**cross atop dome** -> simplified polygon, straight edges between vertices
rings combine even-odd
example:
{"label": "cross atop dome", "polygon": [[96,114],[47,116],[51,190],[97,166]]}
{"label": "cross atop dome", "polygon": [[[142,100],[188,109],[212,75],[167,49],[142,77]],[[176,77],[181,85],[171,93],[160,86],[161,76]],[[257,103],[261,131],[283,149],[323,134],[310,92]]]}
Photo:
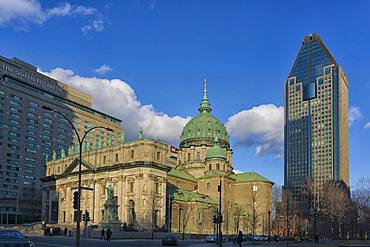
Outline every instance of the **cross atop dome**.
{"label": "cross atop dome", "polygon": [[206,88],[207,80],[205,77],[204,82],[204,88],[203,95],[203,99],[207,99],[207,89]]}
{"label": "cross atop dome", "polygon": [[209,113],[213,110],[212,109],[209,103],[207,96],[207,89],[206,87],[207,83],[207,79],[204,79],[204,80],[203,84],[204,82],[203,98],[201,102],[200,106],[198,110],[201,113]]}

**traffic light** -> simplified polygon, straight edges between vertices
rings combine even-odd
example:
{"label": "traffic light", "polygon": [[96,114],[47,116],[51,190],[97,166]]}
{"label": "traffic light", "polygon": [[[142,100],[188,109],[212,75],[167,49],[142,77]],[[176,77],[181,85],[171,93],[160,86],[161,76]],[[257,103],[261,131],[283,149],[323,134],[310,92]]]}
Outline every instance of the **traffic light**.
{"label": "traffic light", "polygon": [[75,210],[74,213],[74,218],[73,216],[74,222],[81,221],[81,216],[82,212],[81,210],[79,214],[78,211]]}
{"label": "traffic light", "polygon": [[78,198],[79,200],[78,196],[78,192],[74,192],[73,195],[73,209],[78,209]]}
{"label": "traffic light", "polygon": [[217,216],[215,215],[214,214],[212,218],[213,222],[213,223],[217,223]]}
{"label": "traffic light", "polygon": [[86,209],[85,214],[86,221],[90,221],[90,218],[89,213]]}
{"label": "traffic light", "polygon": [[222,215],[218,215],[218,223],[222,223],[223,222],[223,218]]}

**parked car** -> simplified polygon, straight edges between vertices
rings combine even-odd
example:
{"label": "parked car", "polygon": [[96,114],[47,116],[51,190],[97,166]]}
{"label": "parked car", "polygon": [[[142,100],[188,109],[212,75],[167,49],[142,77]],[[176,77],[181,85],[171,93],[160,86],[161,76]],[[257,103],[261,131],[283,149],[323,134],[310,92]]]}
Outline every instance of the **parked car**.
{"label": "parked car", "polygon": [[177,243],[177,238],[175,234],[171,233],[166,233],[162,238],[162,245],[175,245],[176,247]]}
{"label": "parked car", "polygon": [[255,241],[267,241],[268,239],[268,237],[263,235],[255,235],[254,238]]}
{"label": "parked car", "polygon": [[253,235],[251,234],[244,234],[243,237],[243,241],[249,241],[253,240]]}
{"label": "parked car", "polygon": [[31,247],[35,247],[35,245],[30,241],[24,235],[17,231],[13,230],[0,230],[0,246],[14,246]]}
{"label": "parked car", "polygon": [[[208,243],[216,243],[217,241],[217,235],[213,234],[206,236],[205,241]],[[226,238],[228,237],[224,236],[222,240],[224,242],[226,242]]]}
{"label": "parked car", "polygon": [[211,235],[206,236],[205,241],[208,243],[216,243],[217,237],[217,236],[213,234]]}

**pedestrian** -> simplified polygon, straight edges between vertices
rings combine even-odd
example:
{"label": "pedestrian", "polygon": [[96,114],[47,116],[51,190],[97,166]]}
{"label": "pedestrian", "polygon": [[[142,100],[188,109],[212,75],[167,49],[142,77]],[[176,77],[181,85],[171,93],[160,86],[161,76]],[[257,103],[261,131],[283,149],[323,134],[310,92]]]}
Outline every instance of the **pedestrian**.
{"label": "pedestrian", "polygon": [[101,233],[101,239],[100,237],[101,241],[103,238],[105,241],[105,232],[104,228],[102,228]]}
{"label": "pedestrian", "polygon": [[239,246],[240,247],[242,247],[243,238],[243,234],[242,231],[239,231],[237,238],[237,242]]}
{"label": "pedestrian", "polygon": [[68,230],[66,226],[64,229],[64,236],[67,237]]}
{"label": "pedestrian", "polygon": [[106,232],[106,237],[107,241],[110,241],[112,233],[109,227]]}
{"label": "pedestrian", "polygon": [[319,245],[319,238],[318,234],[315,234],[314,238],[315,242],[315,246],[316,244]]}

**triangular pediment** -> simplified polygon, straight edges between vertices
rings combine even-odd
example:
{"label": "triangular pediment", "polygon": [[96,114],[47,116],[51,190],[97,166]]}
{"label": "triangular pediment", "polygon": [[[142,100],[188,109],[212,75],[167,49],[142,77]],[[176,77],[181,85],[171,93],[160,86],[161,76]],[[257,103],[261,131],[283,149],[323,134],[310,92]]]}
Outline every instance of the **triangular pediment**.
{"label": "triangular pediment", "polygon": [[[66,169],[64,172],[64,174],[68,174],[78,172],[79,170],[79,160],[77,157]],[[81,171],[83,171],[87,170],[91,171],[93,170],[93,166],[85,161],[83,160],[82,159],[82,164]]]}

